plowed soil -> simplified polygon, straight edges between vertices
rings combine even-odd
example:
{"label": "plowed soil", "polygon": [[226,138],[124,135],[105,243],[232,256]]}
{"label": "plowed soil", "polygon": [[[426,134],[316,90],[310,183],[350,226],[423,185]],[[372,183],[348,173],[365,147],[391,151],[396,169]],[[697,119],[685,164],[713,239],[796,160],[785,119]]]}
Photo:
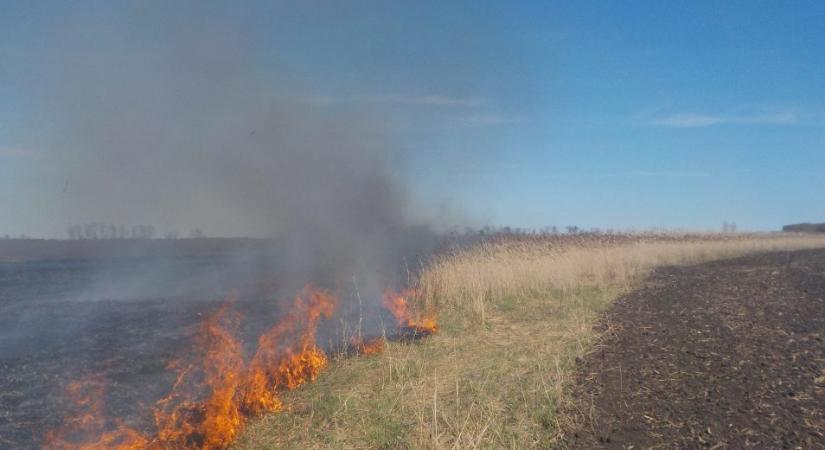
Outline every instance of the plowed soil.
{"label": "plowed soil", "polygon": [[642,288],[617,300],[597,327],[603,334],[597,346],[578,363],[573,407],[568,412],[575,422],[566,433],[571,448],[594,448],[825,448],[825,250],[771,253],[686,267],[670,267],[657,270]]}

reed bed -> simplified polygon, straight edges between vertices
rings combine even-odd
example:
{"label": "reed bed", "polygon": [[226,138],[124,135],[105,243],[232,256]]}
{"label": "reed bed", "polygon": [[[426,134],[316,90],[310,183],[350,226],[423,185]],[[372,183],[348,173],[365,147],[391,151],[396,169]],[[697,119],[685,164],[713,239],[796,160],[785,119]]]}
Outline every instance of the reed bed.
{"label": "reed bed", "polygon": [[583,235],[576,239],[555,239],[551,236],[531,239],[500,240],[450,252],[434,258],[420,276],[419,285],[425,301],[441,309],[467,311],[483,321],[490,302],[506,296],[530,296],[549,291],[577,289],[583,286],[614,286],[625,287],[645,276],[649,271],[658,266],[692,264],[758,252],[822,247],[825,243],[825,236],[809,234],[669,234]]}

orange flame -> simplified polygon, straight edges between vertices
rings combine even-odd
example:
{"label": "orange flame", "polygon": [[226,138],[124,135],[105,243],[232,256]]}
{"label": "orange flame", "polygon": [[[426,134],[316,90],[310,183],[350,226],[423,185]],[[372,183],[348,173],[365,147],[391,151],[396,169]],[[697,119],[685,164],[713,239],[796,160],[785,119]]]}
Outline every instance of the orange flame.
{"label": "orange flame", "polygon": [[273,411],[281,409],[281,402],[274,394],[279,389],[293,389],[309,381],[313,381],[328,362],[327,355],[316,345],[316,332],[318,323],[322,317],[330,318],[337,304],[337,300],[331,294],[306,286],[302,296],[295,297],[291,310],[283,320],[259,338],[257,350],[250,363],[242,401],[243,408],[250,414],[258,414],[265,411]]}
{"label": "orange flame", "polygon": [[241,316],[229,309],[235,301],[230,299],[203,321],[194,340],[195,351],[186,362],[174,361],[168,366],[178,374],[170,394],[157,402],[153,413],[157,430],[153,436],[148,437],[133,429],[116,423],[115,429],[108,432],[103,403],[105,384],[100,376],[70,384],[66,393],[80,414],[66,419],[63,426],[46,433],[44,448],[63,450],[73,449],[90,450],[116,449],[121,450],[154,449],[213,450],[226,448],[241,430],[247,418],[264,412],[281,410],[282,404],[277,392],[286,389],[292,389],[315,379],[328,362],[326,354],[316,345],[316,331],[321,318],[330,318],[338,301],[330,294],[308,286],[293,302],[291,309],[285,317],[259,338],[257,351],[248,364],[244,358],[242,342],[236,336]]}
{"label": "orange flame", "polygon": [[[235,301],[232,296],[201,323],[194,340],[194,352],[185,359],[171,362],[169,368],[178,374],[169,394],[156,403],[153,413],[156,430],[154,434],[144,434],[119,422],[107,420],[104,409],[106,385],[102,377],[92,376],[70,383],[67,388],[67,395],[78,414],[65,419],[62,426],[46,433],[43,448],[62,450],[131,450],[148,449],[217,450],[227,448],[242,429],[247,418],[263,413],[281,410],[283,405],[278,393],[282,390],[294,389],[315,379],[328,363],[328,357],[316,343],[316,332],[321,319],[331,317],[338,303],[337,299],[329,293],[307,286],[294,300],[288,313],[270,329],[259,337],[257,350],[248,363],[244,357],[243,345],[237,334],[241,316],[231,309]],[[387,291],[382,304],[395,315],[398,326],[424,334],[436,333],[438,329],[434,313],[421,314],[413,310],[408,299],[416,297],[415,292],[410,290],[397,293]],[[383,338],[364,339],[359,335],[350,343],[360,355],[380,354],[385,344]]]}
{"label": "orange flame", "polygon": [[157,433],[153,441],[163,448],[194,449],[222,449],[231,443],[243,424],[243,417],[236,399],[240,390],[245,363],[242,344],[235,334],[241,316],[229,310],[235,299],[230,299],[202,323],[195,338],[195,352],[187,365],[175,360],[169,367],[179,373],[171,392],[157,403],[154,413]]}
{"label": "orange flame", "polygon": [[106,388],[104,380],[98,376],[89,376],[73,382],[67,386],[66,394],[71,403],[79,413],[74,417],[66,418],[62,427],[47,432],[44,441],[44,448],[59,450],[136,450],[146,448],[147,441],[139,432],[124,426],[120,426],[113,431],[106,431],[106,422],[104,408],[104,399]]}
{"label": "orange flame", "polygon": [[385,344],[383,337],[378,337],[365,339],[359,335],[354,337],[351,341],[351,348],[354,349],[357,354],[362,355],[374,355],[383,352]]}
{"label": "orange flame", "polygon": [[416,332],[424,334],[432,334],[438,332],[438,327],[435,312],[422,313],[414,310],[408,299],[417,297],[417,293],[413,290],[409,289],[397,293],[390,291],[385,292],[383,300],[383,306],[393,314],[399,327],[410,329]]}

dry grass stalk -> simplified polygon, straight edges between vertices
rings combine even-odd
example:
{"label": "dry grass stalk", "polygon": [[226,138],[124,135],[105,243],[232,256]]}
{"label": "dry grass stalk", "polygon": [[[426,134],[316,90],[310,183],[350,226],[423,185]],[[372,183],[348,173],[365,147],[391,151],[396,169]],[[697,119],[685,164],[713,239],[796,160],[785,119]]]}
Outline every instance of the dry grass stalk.
{"label": "dry grass stalk", "polygon": [[764,251],[821,247],[825,238],[815,235],[763,234],[743,234],[739,235],[638,235],[636,240],[614,243],[583,237],[581,241],[566,241],[560,244],[551,239],[537,239],[533,242],[515,241],[481,245],[437,257],[422,275],[419,282],[426,301],[437,303],[440,308],[453,308],[472,313],[478,318],[484,318],[487,305],[504,296],[528,296],[552,290],[568,290],[586,286],[627,286],[657,266],[688,264]]}

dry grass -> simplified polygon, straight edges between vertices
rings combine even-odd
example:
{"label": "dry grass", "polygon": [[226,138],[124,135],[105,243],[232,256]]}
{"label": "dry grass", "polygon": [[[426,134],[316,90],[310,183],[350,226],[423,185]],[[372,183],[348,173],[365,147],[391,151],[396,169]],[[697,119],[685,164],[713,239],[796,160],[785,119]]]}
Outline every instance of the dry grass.
{"label": "dry grass", "polygon": [[426,294],[427,301],[434,302],[441,308],[456,308],[473,314],[483,321],[490,303],[507,296],[530,296],[556,289],[566,290],[587,286],[626,286],[642,277],[657,266],[688,264],[764,251],[817,247],[822,245],[825,238],[815,235],[763,234],[718,235],[639,235],[634,239],[624,239],[616,243],[598,236],[584,237],[579,241],[568,241],[559,246],[553,239],[536,239],[532,241],[507,241],[481,245],[442,256],[433,261],[421,277],[420,284]]}
{"label": "dry grass", "polygon": [[502,240],[443,255],[431,262],[418,281],[425,301],[437,305],[441,313],[443,333],[416,344],[390,343],[384,353],[373,357],[341,359],[315,383],[286,395],[290,411],[265,417],[250,426],[237,445],[238,449],[306,448],[527,448],[559,446],[557,407],[564,399],[574,359],[585,352],[594,338],[591,324],[611,301],[658,265],[687,264],[769,250],[825,247],[825,235],[722,235],[642,235],[620,238],[592,236],[577,240],[535,239]]}

